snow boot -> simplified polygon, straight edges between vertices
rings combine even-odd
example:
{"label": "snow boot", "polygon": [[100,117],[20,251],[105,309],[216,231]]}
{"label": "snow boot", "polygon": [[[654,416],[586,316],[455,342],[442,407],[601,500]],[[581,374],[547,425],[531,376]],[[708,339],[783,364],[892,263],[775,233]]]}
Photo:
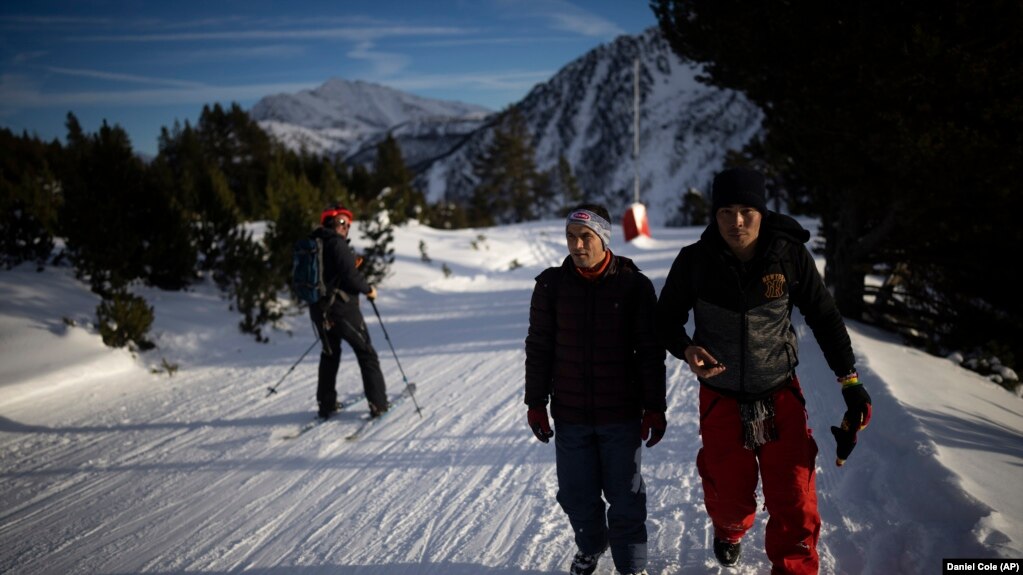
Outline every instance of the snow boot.
{"label": "snow boot", "polygon": [[388,411],[390,407],[389,403],[382,408],[378,406],[372,402],[368,402],[370,414],[370,418],[376,418],[381,416]]}
{"label": "snow boot", "polygon": [[721,564],[725,566],[733,566],[738,563],[741,552],[741,542],[730,542],[714,538],[713,545],[714,555]]}
{"label": "snow boot", "polygon": [[341,406],[340,402],[334,402],[333,406],[327,403],[318,403],[318,417],[321,419],[328,419],[332,415],[340,410]]}
{"label": "snow boot", "polygon": [[603,553],[603,551],[590,555],[580,551],[575,554],[569,571],[570,575],[592,575],[596,569],[598,561]]}

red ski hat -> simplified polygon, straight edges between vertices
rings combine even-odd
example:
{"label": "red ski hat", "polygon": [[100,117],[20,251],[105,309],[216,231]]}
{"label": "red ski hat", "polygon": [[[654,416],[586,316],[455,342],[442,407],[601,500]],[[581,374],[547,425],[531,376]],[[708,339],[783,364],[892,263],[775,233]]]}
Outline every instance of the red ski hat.
{"label": "red ski hat", "polygon": [[345,207],[339,205],[334,207],[325,209],[321,214],[321,225],[324,227],[335,227],[339,216],[345,216],[350,223],[354,221],[353,213]]}

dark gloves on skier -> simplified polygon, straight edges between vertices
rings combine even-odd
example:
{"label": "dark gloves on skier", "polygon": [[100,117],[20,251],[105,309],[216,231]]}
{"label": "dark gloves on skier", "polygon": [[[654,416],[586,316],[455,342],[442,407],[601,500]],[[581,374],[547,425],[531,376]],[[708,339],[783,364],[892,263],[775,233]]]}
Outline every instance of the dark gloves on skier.
{"label": "dark gloves on skier", "polygon": [[842,392],[847,408],[842,420],[840,427],[832,426],[831,430],[837,442],[837,454],[836,465],[842,467],[856,445],[858,431],[865,429],[869,424],[872,414],[871,398],[859,381],[857,374],[854,372],[838,380],[842,385]]}
{"label": "dark gloves on skier", "polygon": [[652,447],[658,443],[664,435],[666,428],[666,420],[664,412],[650,411],[645,411],[642,418],[641,427],[641,438],[645,440],[649,439],[646,444],[648,448]]}
{"label": "dark gloves on skier", "polygon": [[527,417],[528,423],[531,429],[538,440],[544,443],[548,443],[550,438],[554,435],[548,416],[546,407],[528,408]]}

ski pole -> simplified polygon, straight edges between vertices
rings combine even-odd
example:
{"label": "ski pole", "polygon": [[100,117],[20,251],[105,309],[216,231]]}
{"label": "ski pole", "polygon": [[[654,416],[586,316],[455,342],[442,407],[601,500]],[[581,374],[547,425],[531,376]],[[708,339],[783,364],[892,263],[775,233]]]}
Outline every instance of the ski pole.
{"label": "ski pole", "polygon": [[422,418],[421,408],[419,406],[414,396],[411,385],[410,385],[405,373],[402,368],[399,360],[388,334],[374,300],[370,299],[370,302],[379,321],[381,328],[388,343],[407,389],[419,415]]}
{"label": "ski pole", "polygon": [[276,389],[295,368],[313,348],[319,341],[319,337],[313,342],[313,343],[302,355],[290,368],[281,378],[274,386],[268,388],[268,394],[264,397],[268,397],[273,394],[276,393]]}

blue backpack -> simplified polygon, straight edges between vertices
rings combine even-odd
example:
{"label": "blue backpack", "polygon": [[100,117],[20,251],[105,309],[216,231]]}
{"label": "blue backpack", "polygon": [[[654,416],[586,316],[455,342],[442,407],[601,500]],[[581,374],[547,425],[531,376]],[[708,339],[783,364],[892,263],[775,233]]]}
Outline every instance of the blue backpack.
{"label": "blue backpack", "polygon": [[327,295],[327,288],[323,278],[323,247],[322,240],[315,238],[305,238],[296,242],[293,249],[292,288],[297,298],[304,303],[311,305],[316,304]]}

